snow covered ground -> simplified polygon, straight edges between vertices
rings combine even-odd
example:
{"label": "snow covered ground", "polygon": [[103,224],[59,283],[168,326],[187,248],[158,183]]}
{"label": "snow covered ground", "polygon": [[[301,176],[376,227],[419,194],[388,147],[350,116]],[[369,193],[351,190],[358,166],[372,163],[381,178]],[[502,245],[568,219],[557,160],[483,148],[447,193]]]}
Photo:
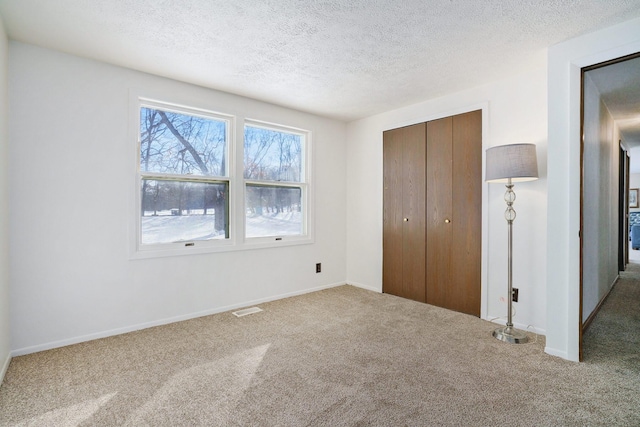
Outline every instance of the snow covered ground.
{"label": "snow covered ground", "polygon": [[[203,215],[201,210],[190,215],[172,215],[168,212],[158,212],[158,216],[145,216],[141,217],[142,233],[142,244],[150,244],[187,241],[217,239],[225,239],[225,234],[223,230],[215,231],[215,214]],[[282,236],[302,234],[302,213],[294,211],[277,214],[251,214],[246,216],[246,237]]]}
{"label": "snow covered ground", "polygon": [[301,212],[293,211],[276,214],[260,214],[247,215],[246,220],[246,237],[282,236],[291,235],[298,235],[302,233],[302,217]]}

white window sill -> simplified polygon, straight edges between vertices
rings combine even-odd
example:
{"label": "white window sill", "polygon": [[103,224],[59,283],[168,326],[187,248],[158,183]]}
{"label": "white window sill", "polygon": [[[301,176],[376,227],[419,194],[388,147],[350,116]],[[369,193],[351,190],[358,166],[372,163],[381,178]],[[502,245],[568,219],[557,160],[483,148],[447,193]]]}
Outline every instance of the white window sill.
{"label": "white window sill", "polygon": [[234,244],[230,242],[215,242],[219,244],[213,244],[210,242],[202,242],[199,246],[197,241],[193,246],[186,246],[182,243],[178,244],[156,245],[139,249],[134,249],[130,255],[129,259],[131,260],[178,256],[240,251],[283,247],[312,244],[314,243],[314,238],[307,236],[300,236],[290,237],[275,237],[248,239],[241,244]]}

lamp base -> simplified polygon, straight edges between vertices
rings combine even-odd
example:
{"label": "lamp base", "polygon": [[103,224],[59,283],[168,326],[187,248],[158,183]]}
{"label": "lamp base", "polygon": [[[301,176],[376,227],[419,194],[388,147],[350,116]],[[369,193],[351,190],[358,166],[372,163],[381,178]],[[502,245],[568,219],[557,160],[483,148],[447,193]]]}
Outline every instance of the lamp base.
{"label": "lamp base", "polygon": [[528,338],[526,334],[522,332],[518,331],[511,326],[505,326],[497,329],[493,331],[492,335],[498,340],[512,344],[520,344],[528,342]]}

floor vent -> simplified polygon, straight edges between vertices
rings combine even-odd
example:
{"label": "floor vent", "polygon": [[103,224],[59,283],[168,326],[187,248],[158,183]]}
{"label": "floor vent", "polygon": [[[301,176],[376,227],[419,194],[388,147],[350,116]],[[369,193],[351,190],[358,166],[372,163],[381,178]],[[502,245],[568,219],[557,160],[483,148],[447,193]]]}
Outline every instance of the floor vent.
{"label": "floor vent", "polygon": [[264,311],[258,307],[250,307],[252,308],[248,308],[233,312],[231,313],[237,317],[241,317],[252,314]]}

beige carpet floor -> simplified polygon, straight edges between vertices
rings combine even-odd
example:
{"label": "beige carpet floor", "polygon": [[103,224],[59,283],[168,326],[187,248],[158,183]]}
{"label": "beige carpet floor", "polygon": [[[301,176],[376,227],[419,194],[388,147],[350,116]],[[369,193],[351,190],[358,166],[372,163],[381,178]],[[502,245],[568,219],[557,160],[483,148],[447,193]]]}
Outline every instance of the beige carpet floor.
{"label": "beige carpet floor", "polygon": [[496,326],[480,319],[388,295],[382,295],[349,286],[345,286],[261,305],[265,311],[240,318],[224,313],[20,357],[13,358],[0,391],[0,426],[473,426],[640,426],[640,419],[640,268],[634,274],[625,274],[585,337],[585,363],[574,363],[544,354],[544,337],[531,335],[533,343],[514,346],[497,341],[489,334]]}

